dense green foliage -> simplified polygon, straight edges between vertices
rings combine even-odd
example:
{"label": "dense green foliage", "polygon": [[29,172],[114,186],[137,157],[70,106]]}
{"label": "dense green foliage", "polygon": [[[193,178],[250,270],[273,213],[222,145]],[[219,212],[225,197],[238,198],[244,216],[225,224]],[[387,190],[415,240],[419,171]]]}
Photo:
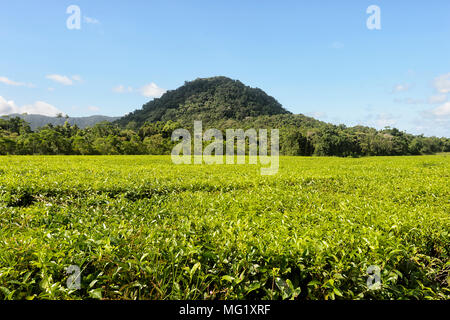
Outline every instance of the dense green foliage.
{"label": "dense green foliage", "polygon": [[381,155],[409,155],[430,154],[450,151],[450,139],[433,137],[416,136],[390,128],[378,131],[372,128],[360,126],[352,127],[338,126],[319,121],[301,114],[295,115],[287,111],[274,99],[259,89],[248,87],[238,81],[223,77],[213,77],[189,82],[177,89],[166,93],[161,98],[148,102],[143,108],[123,117],[114,123],[104,122],[83,129],[76,125],[77,121],[67,118],[60,117],[46,125],[34,130],[22,119],[16,117],[0,118],[0,155],[12,154],[71,155],[169,154],[173,146],[171,135],[176,128],[192,129],[194,120],[202,120],[204,129],[215,128],[223,132],[227,129],[280,129],[280,152],[284,155],[352,156]]}
{"label": "dense green foliage", "polygon": [[230,79],[225,77],[214,77],[210,78],[202,78],[186,83],[178,89],[166,92],[161,98],[152,100],[143,106],[142,108],[131,113],[116,121],[123,126],[130,125],[138,127],[142,126],[145,122],[168,121],[177,121],[182,124],[191,123],[195,120],[201,119],[205,124],[212,124],[219,120],[228,119],[244,120],[247,117],[252,117],[264,115],[286,114],[290,113],[282,107],[280,103],[260,89],[246,86],[239,81]]}
{"label": "dense green foliage", "polygon": [[[168,156],[66,156],[0,157],[0,299],[68,299],[91,298],[120,299],[294,299],[450,299],[450,215],[449,191],[450,157],[442,156],[341,158],[281,157],[279,174],[272,176],[261,176],[257,165],[174,165]],[[65,269],[72,264],[81,268],[81,290],[71,290],[66,287],[67,276]],[[372,265],[381,268],[381,287],[378,291],[367,288],[367,268]]]}
{"label": "dense green foliage", "polygon": [[[416,136],[388,128],[380,131],[371,128],[359,126],[355,127],[335,126],[301,115],[281,115],[250,117],[245,120],[223,119],[214,123],[214,127],[224,132],[229,128],[265,128],[269,129],[280,128],[280,151],[282,155],[354,156],[381,155],[409,155],[430,154],[450,151],[450,139],[433,137]],[[68,123],[56,126],[46,125],[33,133],[27,123],[17,117],[9,120],[0,119],[0,155],[12,154],[21,155],[35,154],[48,155],[88,155],[151,154],[155,155],[169,154],[174,144],[171,140],[171,133],[177,128],[187,128],[192,130],[193,123],[182,123],[170,121],[164,122],[147,123],[138,129],[122,128],[114,124],[106,122],[85,129],[81,129]]]}

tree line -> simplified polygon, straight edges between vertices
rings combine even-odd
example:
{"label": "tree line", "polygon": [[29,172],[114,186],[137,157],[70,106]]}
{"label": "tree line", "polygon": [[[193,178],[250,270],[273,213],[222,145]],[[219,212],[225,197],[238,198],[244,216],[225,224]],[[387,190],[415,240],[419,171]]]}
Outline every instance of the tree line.
{"label": "tree line", "polygon": [[[186,123],[182,124],[171,120],[167,121],[148,122],[138,128],[133,128],[133,123],[124,128],[114,123],[104,122],[82,129],[67,122],[63,125],[56,125],[48,124],[34,131],[26,121],[17,117],[8,119],[0,119],[0,155],[132,155],[145,154],[158,155],[169,154],[176,143],[171,141],[171,135],[174,130],[181,127],[190,129]],[[350,127],[328,124],[300,115],[277,115],[258,117],[241,121],[229,119],[215,124],[218,129],[223,131],[227,128],[280,128],[280,154],[298,156],[338,156],[342,157],[408,155],[432,154],[440,152],[450,152],[450,139],[409,134],[394,128],[387,128],[380,130],[362,126]]]}

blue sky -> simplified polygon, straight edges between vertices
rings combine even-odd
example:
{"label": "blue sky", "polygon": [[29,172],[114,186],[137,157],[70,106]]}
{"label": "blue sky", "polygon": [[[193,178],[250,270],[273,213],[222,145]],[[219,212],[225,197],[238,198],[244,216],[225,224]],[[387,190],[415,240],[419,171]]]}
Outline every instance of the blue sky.
{"label": "blue sky", "polygon": [[[0,113],[21,112],[51,114],[60,111],[73,117],[99,114],[119,116],[139,108],[146,102],[168,90],[177,88],[187,80],[203,77],[222,75],[241,80],[245,84],[265,90],[292,112],[306,114],[328,122],[350,125],[362,124],[380,128],[389,125],[415,134],[450,136],[450,0],[418,1],[322,1],[209,0],[205,1],[103,1],[99,0],[81,1],[44,0],[40,1],[2,0],[0,14]],[[77,5],[81,11],[81,29],[69,30],[65,24],[69,16],[65,11],[69,5]],[[377,5],[381,11],[381,30],[369,30],[365,23],[370,16],[365,10],[371,5]]]}

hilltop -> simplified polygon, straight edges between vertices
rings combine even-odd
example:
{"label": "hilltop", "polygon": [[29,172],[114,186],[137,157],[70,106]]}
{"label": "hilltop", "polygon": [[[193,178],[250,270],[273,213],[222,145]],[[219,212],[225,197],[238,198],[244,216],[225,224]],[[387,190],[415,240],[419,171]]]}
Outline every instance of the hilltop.
{"label": "hilltop", "polygon": [[140,109],[128,114],[117,121],[118,125],[125,126],[132,122],[138,127],[142,125],[146,122],[167,121],[169,120],[181,123],[191,122],[194,120],[202,120],[206,123],[211,123],[226,119],[243,120],[249,117],[267,116],[285,114],[290,114],[276,99],[268,95],[262,90],[258,88],[253,88],[245,85],[240,81],[221,76],[208,78],[199,78],[195,80],[187,82],[182,86],[176,89],[167,92],[162,96],[147,103]]}
{"label": "hilltop", "polygon": [[[11,115],[6,118],[0,118],[0,154],[170,154],[174,144],[171,138],[173,130],[177,128],[192,129],[194,120],[202,120],[204,129],[213,127],[222,131],[228,129],[278,129],[280,140],[279,148],[282,155],[323,156],[344,156],[407,155],[430,154],[441,152],[450,152],[450,139],[444,138],[417,136],[390,127],[380,130],[364,126],[350,127],[328,123],[300,114],[294,114],[285,109],[277,100],[258,88],[252,88],[239,81],[224,77],[198,78],[147,103],[141,108],[120,118],[97,116],[82,118],[49,117],[34,115]],[[54,126],[44,126],[50,122]]]}

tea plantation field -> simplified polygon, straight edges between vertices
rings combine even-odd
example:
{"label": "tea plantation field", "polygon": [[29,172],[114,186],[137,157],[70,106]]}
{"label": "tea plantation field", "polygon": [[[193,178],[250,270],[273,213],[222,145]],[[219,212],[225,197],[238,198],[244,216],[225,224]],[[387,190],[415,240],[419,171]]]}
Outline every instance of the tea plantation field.
{"label": "tea plantation field", "polygon": [[0,156],[0,299],[450,299],[450,155],[435,156],[347,158],[281,157],[278,175],[262,176],[257,165],[173,165],[169,156]]}

